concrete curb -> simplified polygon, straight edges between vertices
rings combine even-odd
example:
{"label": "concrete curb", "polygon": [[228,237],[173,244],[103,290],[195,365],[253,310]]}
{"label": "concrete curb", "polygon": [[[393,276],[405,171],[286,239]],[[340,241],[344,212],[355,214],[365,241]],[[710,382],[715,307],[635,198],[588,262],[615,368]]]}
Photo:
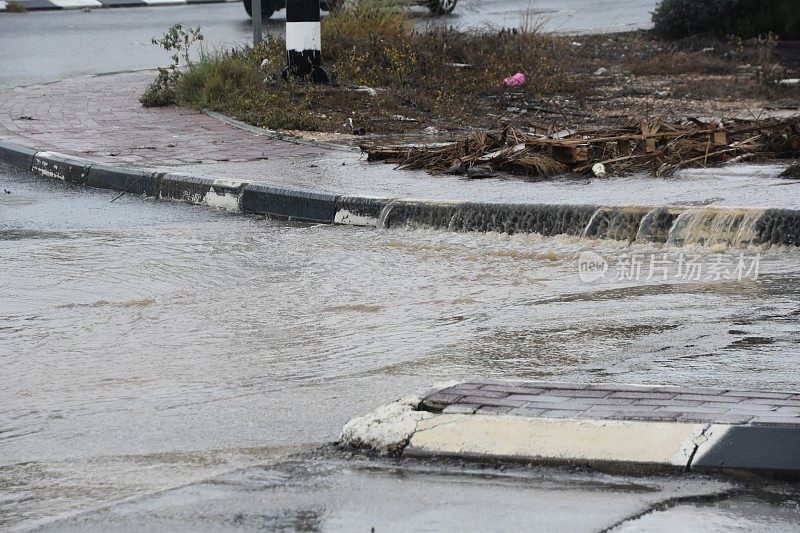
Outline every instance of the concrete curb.
{"label": "concrete curb", "polygon": [[[453,389],[472,387],[475,383],[463,383],[435,391],[427,397],[410,396],[352,420],[343,429],[339,444],[382,454],[423,457],[448,457],[561,465],[586,465],[609,471],[631,473],[666,471],[746,472],[784,479],[800,479],[800,418],[793,422],[779,421],[764,423],[719,423],[658,419],[658,414],[649,420],[642,413],[622,419],[604,418],[601,412],[580,418],[536,415],[531,416],[503,411],[491,415],[491,405],[485,414],[459,409],[429,410],[430,399],[454,394]],[[681,392],[676,387],[620,386],[618,395],[649,393],[660,395],[666,390]],[[580,390],[573,401],[586,400],[580,392],[597,391],[577,384],[549,384],[557,389],[568,386]],[[499,388],[487,381],[489,388],[511,390],[526,386],[520,382],[507,382]],[[757,393],[767,399],[780,393]],[[540,387],[549,385],[531,381],[530,386]],[[731,396],[720,393],[720,400],[730,400]]]}
{"label": "concrete curb", "polygon": [[[148,7],[205,4],[220,3],[233,3],[240,0],[71,0],[67,1],[59,0],[16,0],[28,11],[67,10],[85,9],[86,8],[93,9],[127,7]],[[0,0],[0,12],[4,12],[8,11],[7,6],[8,0]]]}
{"label": "concrete curb", "polygon": [[29,171],[31,170],[37,151],[29,148],[5,141],[0,140],[0,160],[12,166]]}
{"label": "concrete curb", "polygon": [[204,114],[219,121],[233,128],[249,132],[253,134],[296,144],[324,148],[331,150],[346,152],[360,152],[359,146],[352,146],[310,139],[306,139],[278,131],[252,125],[212,110],[208,109],[201,109]]}
{"label": "concrete curb", "polygon": [[309,222],[375,227],[411,226],[462,232],[537,233],[548,237],[561,234],[601,239],[638,240],[683,244],[681,230],[706,224],[709,217],[719,217],[726,225],[727,237],[732,245],[769,244],[800,246],[800,210],[778,209],[755,209],[640,206],[620,206],[490,203],[343,195],[236,180],[202,178],[156,169],[113,166],[50,151],[42,151],[0,140],[0,161],[35,174],[80,185],[222,208],[232,212],[248,213]]}
{"label": "concrete curb", "polygon": [[259,184],[249,184],[244,190],[241,199],[241,208],[245,212],[270,215],[286,219],[332,224],[335,220],[337,195],[310,191],[275,187]]}

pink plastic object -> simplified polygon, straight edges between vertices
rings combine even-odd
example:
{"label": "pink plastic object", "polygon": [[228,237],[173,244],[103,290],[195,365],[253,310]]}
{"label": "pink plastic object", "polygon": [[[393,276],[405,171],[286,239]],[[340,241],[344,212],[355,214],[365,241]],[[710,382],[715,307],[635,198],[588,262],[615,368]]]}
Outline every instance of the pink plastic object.
{"label": "pink plastic object", "polygon": [[524,85],[527,81],[526,77],[523,73],[520,72],[508,77],[503,80],[503,84],[507,87],[520,87]]}

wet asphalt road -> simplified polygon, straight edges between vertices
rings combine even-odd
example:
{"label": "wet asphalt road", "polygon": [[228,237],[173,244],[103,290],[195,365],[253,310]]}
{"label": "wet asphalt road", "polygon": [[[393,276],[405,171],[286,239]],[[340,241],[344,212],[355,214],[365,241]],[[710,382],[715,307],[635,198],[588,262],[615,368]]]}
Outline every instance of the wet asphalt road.
{"label": "wet asphalt road", "polygon": [[796,347],[800,338],[797,250],[765,251],[758,283],[613,282],[588,285],[577,280],[576,256],[587,249],[609,254],[653,251],[652,245],[519,235],[511,237],[402,229],[373,230],[321,225],[294,225],[227,214],[223,211],[137,197],[83,188],[1,167],[0,256],[3,294],[0,310],[0,530],[46,523],[51,530],[227,530],[278,529],[367,530],[525,530],[540,526],[553,530],[597,531],[669,502],[682,505],[647,515],[656,525],[678,521],[689,531],[697,515],[720,530],[745,523],[748,530],[790,530],[799,519],[800,497],[793,488],[775,484],[754,493],[735,483],[693,476],[611,477],[570,470],[524,468],[478,471],[456,464],[362,459],[315,450],[336,440],[343,424],[354,416],[438,381],[479,376],[589,382],[647,382],[791,389],[796,382]]}
{"label": "wet asphalt road", "polygon": [[[777,484],[750,490],[724,480],[677,477],[625,477],[546,469],[515,468],[483,470],[458,464],[356,459],[316,449],[333,439],[348,418],[434,380],[474,375],[642,382],[650,380],[704,384],[719,382],[782,387],[796,380],[791,354],[798,341],[797,256],[773,254],[766,263],[766,284],[744,288],[724,285],[685,289],[660,286],[598,291],[575,287],[572,258],[586,243],[552,240],[521,240],[405,231],[383,234],[342,228],[293,226],[235,217],[217,211],[127,197],[111,205],[114,194],[44,180],[0,166],[0,184],[11,193],[0,198],[0,260],[4,293],[0,308],[0,529],[44,523],[51,530],[366,530],[597,530],[622,521],[621,531],[679,529],[794,531],[800,515],[796,489]],[[167,60],[148,40],[176,22],[202,26],[210,44],[227,47],[248,40],[250,28],[239,4],[0,15],[0,88],[87,74],[158,66]],[[647,23],[653,2],[594,1],[536,1],[554,31],[608,30]],[[516,21],[528,3],[500,1],[458,11],[452,21],[470,26]],[[282,12],[267,29],[282,32]],[[767,341],[750,346],[736,335]],[[675,502],[640,517],[666,500]]]}
{"label": "wet asphalt road", "polygon": [[[227,47],[246,42],[251,38],[250,22],[240,3],[136,8],[98,9],[87,12],[73,10],[24,13],[20,14],[0,13],[0,89],[26,84],[46,82],[82,75],[145,68],[154,68],[168,63],[168,55],[150,43],[152,37],[162,35],[173,23],[202,28],[206,46]],[[458,6],[454,14],[442,20],[449,24],[478,28],[487,26],[518,25],[522,17],[531,9],[548,30],[570,32],[595,31],[612,31],[647,26],[656,0],[538,0],[534,3],[523,0],[497,0],[483,1],[467,0]],[[276,33],[284,31],[285,9],[276,13],[265,26],[265,32]],[[433,21],[424,8],[414,8],[412,14],[419,25],[423,26]]]}

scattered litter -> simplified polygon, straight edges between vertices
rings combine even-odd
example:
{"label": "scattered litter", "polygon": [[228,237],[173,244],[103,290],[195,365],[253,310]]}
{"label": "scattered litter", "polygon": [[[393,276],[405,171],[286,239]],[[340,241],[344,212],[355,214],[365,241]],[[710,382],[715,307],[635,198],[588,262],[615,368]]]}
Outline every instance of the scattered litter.
{"label": "scattered litter", "polygon": [[792,78],[788,79],[783,79],[778,82],[778,84],[783,85],[795,85],[800,84],[800,78]]}
{"label": "scattered litter", "polygon": [[507,77],[503,80],[503,84],[507,87],[520,87],[524,85],[528,81],[524,73],[519,72],[511,76]]}
{"label": "scattered litter", "polygon": [[466,69],[471,68],[474,66],[472,64],[464,63],[447,63],[444,65],[455,68],[459,68]]}
{"label": "scattered litter", "polygon": [[263,70],[265,70],[269,68],[271,63],[269,58],[266,58],[261,62],[260,67]]}
{"label": "scattered litter", "polygon": [[580,42],[574,41],[570,43],[571,46],[576,48],[580,48],[582,45]]}
{"label": "scattered litter", "polygon": [[350,127],[352,135],[357,135],[359,136],[367,134],[365,128],[361,127],[355,127],[354,123],[352,118],[348,118],[348,123]]}
{"label": "scattered litter", "polygon": [[592,166],[592,171],[596,177],[601,178],[605,178],[607,175],[605,167],[603,163],[597,163]]}
{"label": "scattered litter", "polygon": [[394,120],[406,122],[418,122],[418,120],[414,118],[408,117],[401,115],[393,115],[390,117]]}
{"label": "scattered litter", "polygon": [[701,50],[702,53],[709,53],[714,51],[716,49],[713,47],[706,47]]}
{"label": "scattered litter", "polygon": [[532,176],[551,176],[568,172],[589,173],[602,177],[611,173],[618,175],[638,171],[649,171],[656,175],[669,175],[682,168],[711,166],[735,161],[791,159],[800,157],[800,118],[751,120],[705,121],[693,117],[668,123],[662,116],[653,120],[643,120],[635,125],[608,128],[596,127],[550,133],[527,132],[507,127],[498,132],[480,131],[468,134],[454,142],[426,145],[379,146],[374,144],[363,144],[360,149],[368,154],[368,161],[383,161],[397,165],[400,169],[425,169],[434,174],[448,172],[470,176],[470,169],[479,166],[477,176],[486,177],[492,172],[507,172]]}
{"label": "scattered litter", "polygon": [[608,69],[604,67],[599,67],[594,73],[595,76],[603,76],[608,74]]}
{"label": "scattered litter", "polygon": [[518,107],[513,106],[511,107],[507,107],[506,110],[507,112],[512,113],[517,113],[521,111],[522,110]]}
{"label": "scattered litter", "polygon": [[482,164],[471,167],[467,169],[465,174],[467,178],[474,179],[484,179],[488,178],[495,177],[497,173],[492,169],[491,165],[487,164]]}
{"label": "scattered litter", "polygon": [[356,86],[352,88],[356,92],[366,93],[373,97],[377,96],[377,91],[373,88],[366,86]]}
{"label": "scattered litter", "polygon": [[562,139],[575,134],[577,131],[573,129],[565,129],[552,134],[552,138],[557,139]]}
{"label": "scattered litter", "polygon": [[439,131],[436,127],[432,126],[428,126],[422,131],[427,135],[435,135],[439,133]]}

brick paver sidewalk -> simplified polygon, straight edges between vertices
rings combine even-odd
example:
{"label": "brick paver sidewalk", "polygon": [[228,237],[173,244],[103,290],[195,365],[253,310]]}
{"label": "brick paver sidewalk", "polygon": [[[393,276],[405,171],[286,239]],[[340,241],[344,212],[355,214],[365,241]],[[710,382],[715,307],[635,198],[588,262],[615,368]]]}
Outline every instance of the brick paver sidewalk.
{"label": "brick paver sidewalk", "polygon": [[29,86],[0,92],[0,138],[37,149],[48,149],[107,163],[147,166],[167,166],[227,161],[250,161],[268,158],[309,158],[324,152],[323,148],[285,142],[230,127],[197,111],[179,108],[143,108],[137,99],[155,76],[153,70],[128,73],[82,77],[49,84]]}
{"label": "brick paver sidewalk", "polygon": [[586,385],[496,380],[473,380],[428,395],[423,401],[421,409],[448,414],[504,414],[534,417],[559,418],[637,420],[763,425],[800,425],[800,392],[774,392],[734,390],[715,388],[693,388],[662,386]]}

